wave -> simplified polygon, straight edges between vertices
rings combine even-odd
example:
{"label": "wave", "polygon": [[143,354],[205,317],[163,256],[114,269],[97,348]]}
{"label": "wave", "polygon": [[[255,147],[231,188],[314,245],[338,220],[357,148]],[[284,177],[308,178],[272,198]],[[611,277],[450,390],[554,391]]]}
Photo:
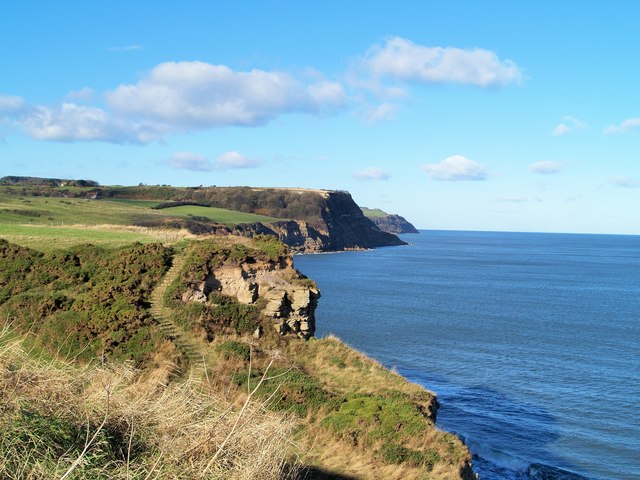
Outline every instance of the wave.
{"label": "wave", "polygon": [[480,480],[599,480],[593,477],[589,477],[553,466],[540,463],[531,463],[523,459],[494,448],[462,438],[473,455],[473,461],[474,471],[477,472]]}

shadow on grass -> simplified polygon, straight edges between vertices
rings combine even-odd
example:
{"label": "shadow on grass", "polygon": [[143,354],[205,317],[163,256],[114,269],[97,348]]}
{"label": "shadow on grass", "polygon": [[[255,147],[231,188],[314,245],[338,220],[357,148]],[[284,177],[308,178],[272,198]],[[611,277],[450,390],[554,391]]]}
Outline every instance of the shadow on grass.
{"label": "shadow on grass", "polygon": [[353,476],[331,472],[314,466],[308,466],[302,468],[294,478],[294,480],[358,480],[358,478]]}

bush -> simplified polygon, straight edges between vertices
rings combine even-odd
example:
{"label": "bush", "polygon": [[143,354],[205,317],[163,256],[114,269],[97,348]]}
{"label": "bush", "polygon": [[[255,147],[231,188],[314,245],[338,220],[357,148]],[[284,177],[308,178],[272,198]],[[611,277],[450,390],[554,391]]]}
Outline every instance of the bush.
{"label": "bush", "polygon": [[224,342],[216,347],[216,351],[222,353],[225,359],[228,359],[232,357],[235,357],[245,361],[249,361],[251,352],[249,345],[236,341],[230,340]]}
{"label": "bush", "polygon": [[[318,379],[301,370],[293,369],[273,369],[268,372],[268,377],[275,377],[263,383],[256,393],[260,398],[269,398],[278,389],[276,394],[269,406],[272,410],[292,412],[300,416],[305,416],[309,412],[315,412],[322,408],[330,410],[337,408],[339,401],[335,396],[326,390]],[[246,387],[249,372],[240,372],[234,376],[234,380],[237,385]],[[253,371],[250,378],[251,388],[255,387],[262,377],[263,372]]]}
{"label": "bush", "polygon": [[0,257],[3,267],[0,271],[0,315],[11,320],[16,329],[23,332],[34,332],[41,346],[51,351],[88,360],[104,354],[113,358],[143,362],[155,348],[161,335],[152,322],[145,299],[170,265],[172,250],[159,244],[136,244],[111,250],[89,245],[78,245],[69,250],[61,250],[45,255],[0,240]]}
{"label": "bush", "polygon": [[397,440],[404,436],[415,436],[424,432],[428,426],[428,422],[414,403],[407,397],[401,394],[391,397],[369,394],[356,394],[348,397],[339,407],[336,412],[329,413],[322,423],[344,438],[350,438],[359,443],[370,445],[379,439],[392,440]]}
{"label": "bush", "polygon": [[438,453],[432,450],[424,451],[414,450],[392,442],[385,442],[378,453],[384,462],[391,464],[400,464],[405,463],[414,467],[422,467],[431,472],[436,462],[443,460]]}

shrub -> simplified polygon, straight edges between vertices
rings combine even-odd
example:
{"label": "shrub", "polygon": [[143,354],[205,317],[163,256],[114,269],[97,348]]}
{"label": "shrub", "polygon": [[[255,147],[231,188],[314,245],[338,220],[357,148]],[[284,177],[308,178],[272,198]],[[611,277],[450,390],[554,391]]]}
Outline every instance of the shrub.
{"label": "shrub", "polygon": [[432,450],[422,451],[411,449],[392,442],[385,442],[378,453],[384,462],[392,464],[400,464],[405,463],[414,467],[422,467],[431,472],[436,462],[443,460],[438,453]]}
{"label": "shrub", "polygon": [[247,344],[232,340],[229,340],[222,343],[216,347],[216,351],[222,353],[225,359],[230,359],[228,358],[235,357],[247,361],[250,359],[250,348]]}
{"label": "shrub", "polygon": [[323,420],[323,424],[344,438],[350,438],[359,443],[370,445],[379,439],[396,440],[404,436],[414,436],[423,433],[429,424],[418,408],[407,396],[400,394],[391,397],[369,394],[357,394],[349,396],[339,407],[336,411],[332,412]]}

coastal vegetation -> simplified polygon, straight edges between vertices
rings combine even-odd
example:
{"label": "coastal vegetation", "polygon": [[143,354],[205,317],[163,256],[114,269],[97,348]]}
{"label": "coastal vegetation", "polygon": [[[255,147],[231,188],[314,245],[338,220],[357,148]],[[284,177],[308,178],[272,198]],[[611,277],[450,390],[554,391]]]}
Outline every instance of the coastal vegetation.
{"label": "coastal vegetation", "polygon": [[[23,197],[6,194],[0,207],[4,221],[0,246],[0,315],[4,322],[0,339],[0,477],[12,479],[79,478],[165,479],[176,478],[265,479],[368,478],[453,480],[472,478],[468,451],[456,437],[435,429],[436,397],[331,336],[303,341],[312,332],[317,285],[293,269],[289,249],[273,236],[196,236],[185,232],[169,237],[164,230],[128,226],[133,210],[166,216],[165,211],[194,205],[158,207],[159,203],[131,198],[116,201],[60,197]],[[46,226],[34,212],[48,207],[49,215],[90,220],[100,204],[113,225],[101,228]],[[25,216],[10,210],[30,210],[32,226],[10,221]],[[229,294],[224,285],[256,294],[250,299]]]}

